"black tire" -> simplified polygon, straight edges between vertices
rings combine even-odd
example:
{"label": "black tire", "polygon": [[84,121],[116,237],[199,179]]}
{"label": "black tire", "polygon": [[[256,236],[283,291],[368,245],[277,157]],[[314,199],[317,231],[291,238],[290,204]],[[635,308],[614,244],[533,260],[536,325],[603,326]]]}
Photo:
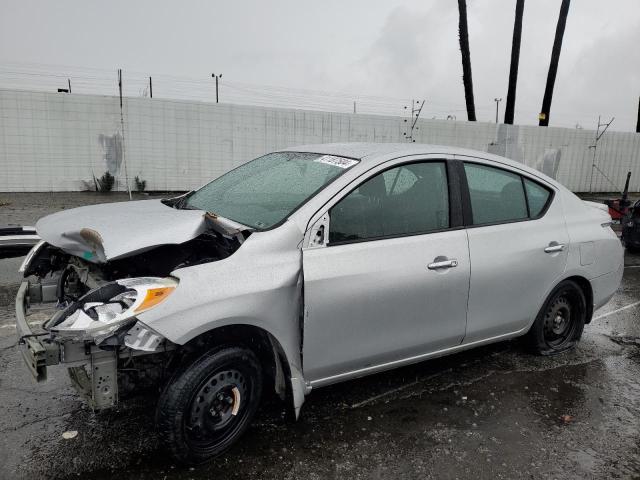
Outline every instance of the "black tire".
{"label": "black tire", "polygon": [[533,353],[546,356],[558,354],[575,347],[582,335],[587,313],[587,307],[585,295],[579,285],[569,279],[557,285],[546,300],[535,321],[525,338],[526,344]]}
{"label": "black tire", "polygon": [[156,426],[160,439],[177,461],[190,465],[201,464],[223,453],[238,440],[248,427],[259,405],[262,386],[262,372],[256,355],[250,350],[239,347],[225,346],[213,349],[195,360],[184,369],[180,369],[169,381],[160,396],[156,412]]}

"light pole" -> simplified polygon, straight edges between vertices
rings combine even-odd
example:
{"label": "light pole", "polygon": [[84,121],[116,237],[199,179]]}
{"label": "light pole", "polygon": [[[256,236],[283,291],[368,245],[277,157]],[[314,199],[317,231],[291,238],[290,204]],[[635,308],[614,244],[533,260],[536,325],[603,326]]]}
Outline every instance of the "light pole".
{"label": "light pole", "polygon": [[219,101],[219,96],[218,91],[219,93],[218,85],[219,79],[223,78],[222,77],[222,74],[217,75],[214,73],[212,73],[212,78],[215,78],[216,90],[216,103],[220,102]]}
{"label": "light pole", "polygon": [[496,103],[496,122],[497,124],[499,120],[498,120],[499,102],[503,101],[502,100],[502,98],[494,98],[494,100]]}

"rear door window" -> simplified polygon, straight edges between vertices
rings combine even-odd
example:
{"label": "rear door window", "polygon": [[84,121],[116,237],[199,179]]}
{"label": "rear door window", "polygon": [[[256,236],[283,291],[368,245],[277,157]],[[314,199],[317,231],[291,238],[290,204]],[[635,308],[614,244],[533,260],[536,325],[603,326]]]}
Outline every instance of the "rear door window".
{"label": "rear door window", "polygon": [[520,175],[501,169],[479,164],[465,163],[464,167],[468,184],[472,211],[473,225],[511,222],[529,218],[522,180]]}

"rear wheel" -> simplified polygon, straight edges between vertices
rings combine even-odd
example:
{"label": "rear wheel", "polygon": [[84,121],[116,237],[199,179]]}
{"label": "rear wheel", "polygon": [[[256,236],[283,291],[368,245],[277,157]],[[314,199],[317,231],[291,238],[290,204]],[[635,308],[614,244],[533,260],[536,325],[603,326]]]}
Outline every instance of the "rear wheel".
{"label": "rear wheel", "polygon": [[525,339],[529,347],[534,353],[542,355],[551,355],[561,353],[574,347],[580,339],[585,324],[587,308],[585,295],[579,285],[569,280],[560,283],[552,292],[543,306]]}
{"label": "rear wheel", "polygon": [[254,353],[248,349],[237,347],[221,347],[208,352],[171,379],[161,395],[157,406],[156,419],[157,429],[161,439],[177,460],[187,464],[199,464],[211,459],[227,450],[247,429],[254,415],[260,400],[262,381],[261,369]]}

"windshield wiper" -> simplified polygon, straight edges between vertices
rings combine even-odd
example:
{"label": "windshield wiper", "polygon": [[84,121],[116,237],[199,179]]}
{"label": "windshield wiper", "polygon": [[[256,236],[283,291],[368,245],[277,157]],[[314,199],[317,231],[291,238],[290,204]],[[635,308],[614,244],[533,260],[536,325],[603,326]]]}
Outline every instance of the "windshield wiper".
{"label": "windshield wiper", "polygon": [[186,201],[189,196],[194,193],[194,191],[190,191],[180,196],[161,200],[163,204],[164,204],[173,208],[178,209],[192,210],[195,208],[186,205]]}

